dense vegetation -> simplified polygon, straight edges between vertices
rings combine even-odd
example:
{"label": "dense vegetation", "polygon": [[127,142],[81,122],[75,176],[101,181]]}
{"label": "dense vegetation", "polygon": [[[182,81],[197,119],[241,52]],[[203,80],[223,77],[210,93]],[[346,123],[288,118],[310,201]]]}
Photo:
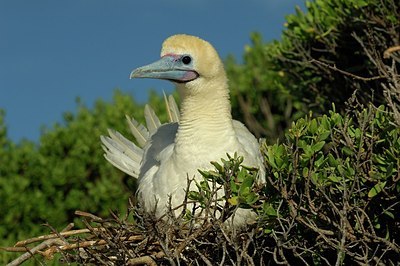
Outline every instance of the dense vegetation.
{"label": "dense vegetation", "polygon": [[[291,264],[337,264],[389,265],[400,262],[400,80],[398,72],[400,61],[400,4],[394,0],[315,0],[306,4],[307,11],[288,16],[286,28],[281,40],[265,44],[259,34],[251,34],[252,44],[245,48],[243,64],[237,64],[233,58],[226,59],[226,67],[230,81],[234,117],[245,122],[257,136],[267,138],[262,147],[265,158],[269,183],[263,188],[254,186],[251,178],[255,173],[241,168],[239,158],[227,162],[215,170],[220,176],[240,173],[239,184],[230,184],[227,201],[230,205],[252,208],[260,214],[259,224],[247,234],[238,236],[243,245],[234,244],[234,239],[209,226],[198,237],[203,246],[193,243],[182,250],[187,258],[207,262],[204,256],[216,263],[226,259],[226,263],[237,261],[252,263],[265,262]],[[107,218],[110,209],[122,213],[126,212],[127,201],[135,187],[134,181],[104,161],[98,137],[112,127],[129,137],[125,121],[125,113],[140,119],[143,115],[143,106],[137,103],[129,96],[116,91],[113,103],[98,101],[92,109],[78,102],[77,112],[64,114],[64,122],[44,131],[38,144],[25,141],[14,143],[8,138],[4,112],[0,112],[0,246],[9,246],[22,239],[41,234],[50,230],[40,225],[46,223],[59,230],[75,219],[74,210],[83,210]],[[164,112],[162,97],[152,94],[150,103],[159,115]],[[190,195],[205,207],[206,185]],[[8,262],[11,254],[0,252],[0,263]],[[206,179],[212,180],[215,174],[202,173]]]}

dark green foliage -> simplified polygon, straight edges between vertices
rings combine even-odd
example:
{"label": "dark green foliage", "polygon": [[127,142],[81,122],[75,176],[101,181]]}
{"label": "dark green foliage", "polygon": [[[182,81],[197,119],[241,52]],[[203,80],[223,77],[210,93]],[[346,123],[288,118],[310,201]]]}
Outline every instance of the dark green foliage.
{"label": "dark green foliage", "polygon": [[[222,164],[213,162],[215,170],[201,172],[205,180],[197,183],[197,191],[189,191],[188,198],[197,201],[200,207],[207,210],[222,209],[222,222],[234,214],[235,207],[251,208],[258,213],[257,236],[251,241],[242,236],[249,245],[243,252],[251,252],[254,247],[257,251],[253,258],[254,262],[261,258],[265,261],[295,265],[303,264],[316,265],[352,264],[370,265],[379,262],[385,265],[395,265],[400,260],[400,222],[399,218],[400,206],[400,128],[393,123],[394,118],[384,106],[376,108],[371,105],[366,108],[359,107],[343,115],[336,112],[335,108],[325,115],[315,118],[311,114],[296,121],[289,130],[282,144],[263,145],[262,149],[266,162],[268,184],[262,189],[254,184],[257,172],[242,165],[243,158],[228,156],[229,160],[222,160]],[[211,258],[217,262],[221,257],[216,256]],[[220,189],[225,192],[215,197]]]}
{"label": "dark green foliage", "polygon": [[[244,158],[235,154],[232,156],[227,153],[227,159],[221,159],[222,163],[214,162],[210,163],[215,167],[215,171],[199,171],[203,178],[203,180],[199,181],[194,180],[197,190],[192,190],[188,192],[188,199],[193,200],[199,203],[201,209],[212,209],[218,213],[218,210],[223,210],[221,220],[224,221],[231,217],[235,209],[239,208],[252,208],[252,206],[258,199],[258,195],[254,190],[261,187],[256,185],[256,180],[258,169],[246,167],[247,166],[242,165]],[[211,183],[215,186],[210,186]]]}
{"label": "dark green foliage", "polygon": [[244,55],[244,65],[239,65],[231,56],[226,62],[226,68],[229,78],[229,83],[231,91],[233,116],[245,122],[252,132],[258,137],[264,136],[272,140],[280,137],[293,120],[302,116],[306,110],[302,103],[290,93],[284,72],[280,70],[276,70],[273,60],[279,53],[279,47],[280,43],[274,42],[264,45],[260,35],[254,33],[252,36],[252,46],[246,47]]}
{"label": "dark green foliage", "polygon": [[388,68],[393,62],[398,68],[399,60],[392,61],[384,56],[386,49],[399,44],[400,28],[400,7],[398,1],[390,0],[386,1],[376,0],[371,1],[357,0],[306,1],[307,13],[298,9],[296,14],[287,16],[286,28],[283,32],[282,41],[265,44],[257,33],[252,35],[252,45],[245,49],[243,65],[237,65],[232,58],[226,63],[233,92],[234,114],[242,119],[257,136],[265,136],[271,144],[278,137],[283,137],[284,131],[295,120],[312,110],[314,115],[325,114],[333,101],[342,115],[346,107],[345,102],[356,90],[359,102],[366,103],[371,101],[378,105],[387,103],[381,85],[389,83],[393,77]]}
{"label": "dark green foliage", "polygon": [[[300,254],[293,247],[300,246],[304,248],[302,258],[312,264],[328,261],[333,265],[336,260],[340,262],[370,264],[379,257],[385,265],[396,262],[400,257],[400,246],[396,245],[400,237],[400,223],[398,217],[400,210],[400,172],[400,128],[393,124],[393,119],[382,105],[377,109],[370,107],[343,116],[333,111],[328,114],[314,119],[309,116],[296,122],[287,134],[285,143],[264,147],[267,161],[269,182],[272,186],[265,195],[279,216],[272,225],[267,223],[267,229],[277,243],[281,241],[287,243],[280,247],[281,260],[290,260]],[[266,217],[272,218],[268,213],[260,212]]]}
{"label": "dark green foliage", "polygon": [[[358,99],[364,103],[372,101],[376,104],[385,103],[380,83],[385,82],[388,77],[383,69],[383,65],[378,62],[383,59],[385,50],[397,44],[400,31],[400,25],[398,21],[400,14],[400,7],[397,1],[389,0],[383,2],[379,0],[371,1],[358,0],[346,1],[320,1],[307,2],[308,12],[303,14],[300,10],[296,15],[292,15],[287,18],[287,25],[288,29],[284,32],[283,41],[286,45],[281,47],[282,57],[278,58],[276,62],[285,69],[289,76],[298,85],[290,91],[296,94],[311,107],[319,113],[330,107],[332,101],[336,103],[338,109],[343,110],[345,102],[355,90],[359,90]],[[388,59],[383,61],[388,64]]]}

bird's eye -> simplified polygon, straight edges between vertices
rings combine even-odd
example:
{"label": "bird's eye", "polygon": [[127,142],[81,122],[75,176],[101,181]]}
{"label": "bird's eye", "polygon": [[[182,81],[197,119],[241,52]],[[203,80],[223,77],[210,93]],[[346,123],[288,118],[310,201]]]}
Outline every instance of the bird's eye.
{"label": "bird's eye", "polygon": [[191,60],[192,60],[190,56],[184,56],[183,58],[182,56],[182,61],[185,65],[190,64]]}

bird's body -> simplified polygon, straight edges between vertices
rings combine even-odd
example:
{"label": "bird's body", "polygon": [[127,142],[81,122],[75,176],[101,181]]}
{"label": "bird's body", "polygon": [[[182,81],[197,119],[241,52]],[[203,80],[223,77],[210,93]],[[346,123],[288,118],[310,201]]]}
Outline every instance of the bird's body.
{"label": "bird's body", "polygon": [[[176,35],[169,38],[164,42],[160,61],[135,70],[131,73],[131,77],[144,77],[168,79],[175,82],[183,97],[180,116],[171,97],[170,100],[170,110],[171,123],[161,125],[154,113],[147,107],[145,114],[150,133],[134,120],[130,120],[130,126],[135,136],[143,146],[143,152],[137,147],[132,148],[133,143],[126,144],[127,140],[117,133],[110,132],[111,138],[102,138],[107,153],[106,158],[122,170],[139,179],[138,195],[140,200],[147,211],[153,211],[156,207],[156,215],[160,216],[166,212],[170,196],[172,208],[183,203],[188,178],[194,177],[198,179],[200,175],[198,169],[205,170],[212,169],[211,161],[218,161],[222,158],[226,158],[226,154],[237,154],[244,157],[244,164],[259,168],[259,182],[265,182],[265,172],[262,158],[257,140],[242,123],[232,119],[227,80],[223,65],[215,49],[207,42],[196,37],[187,35]],[[234,220],[234,224],[239,226],[245,223],[248,216],[248,210],[237,211],[237,216]],[[141,158],[140,162],[136,159]]]}

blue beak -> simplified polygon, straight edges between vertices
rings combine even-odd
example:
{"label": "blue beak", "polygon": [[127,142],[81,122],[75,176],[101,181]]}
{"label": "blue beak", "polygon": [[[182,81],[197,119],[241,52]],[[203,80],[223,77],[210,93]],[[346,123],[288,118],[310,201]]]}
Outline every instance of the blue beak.
{"label": "blue beak", "polygon": [[133,70],[130,75],[130,78],[149,78],[169,80],[175,82],[181,83],[190,81],[195,79],[199,76],[197,72],[192,69],[191,65],[185,65],[180,59],[175,56],[171,55],[166,55],[159,60],[155,62],[150,64]]}

